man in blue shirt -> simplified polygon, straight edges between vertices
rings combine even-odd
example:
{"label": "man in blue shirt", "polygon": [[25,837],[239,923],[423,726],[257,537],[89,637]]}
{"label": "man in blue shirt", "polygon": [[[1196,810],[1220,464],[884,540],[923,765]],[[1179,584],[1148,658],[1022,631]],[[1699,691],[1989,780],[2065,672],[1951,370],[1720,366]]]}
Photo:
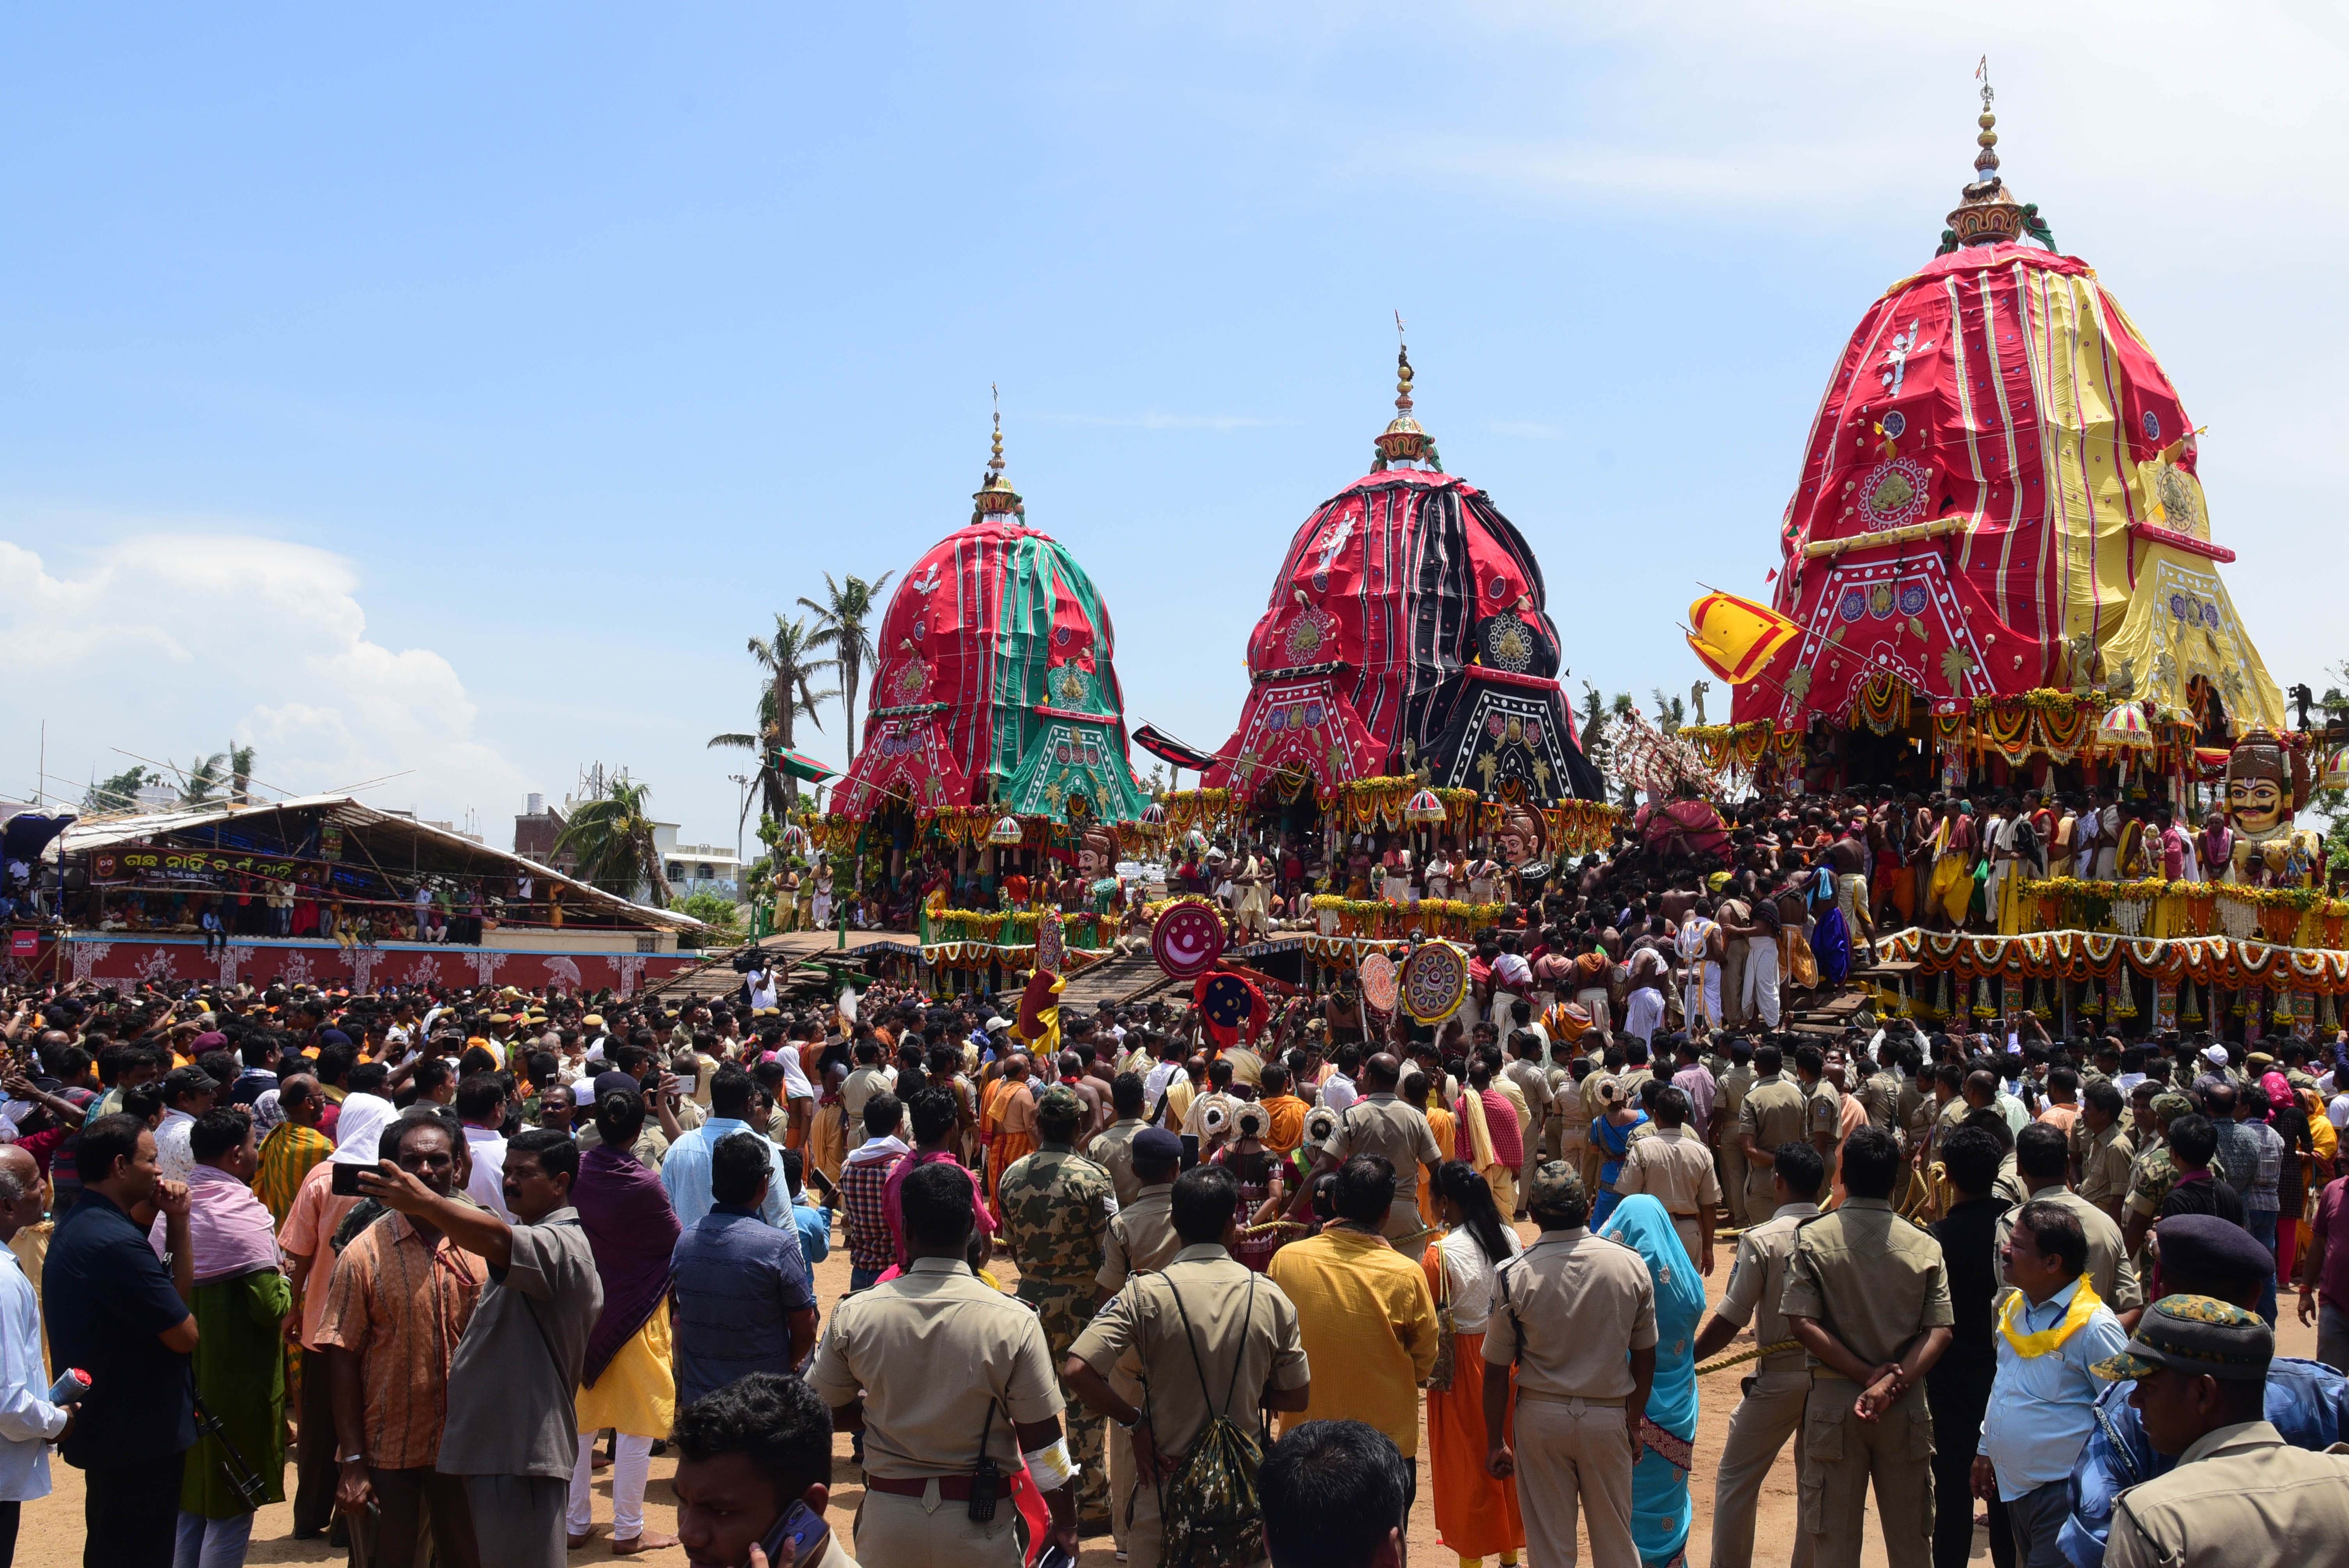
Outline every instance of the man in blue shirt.
{"label": "man in blue shirt", "polygon": [[2004,1281],[2021,1294],[2009,1299],[1995,1325],[1997,1368],[1971,1477],[1975,1494],[2004,1502],[2023,1568],[2064,1568],[2058,1536],[2069,1512],[2071,1471],[2095,1424],[2095,1406],[2107,1386],[2091,1371],[2095,1363],[2121,1353],[2128,1340],[2113,1312],[2099,1301],[2087,1275],[2087,1240],[2078,1218],[2054,1202],[2037,1201],[2021,1209],[2002,1257]]}
{"label": "man in blue shirt", "polygon": [[[2115,1383],[2097,1399],[2095,1424],[2073,1471],[2070,1515],[2060,1532],[2064,1557],[2073,1568],[2101,1568],[2116,1501],[2121,1492],[2166,1474],[2177,1466],[2177,1456],[2157,1452],[2147,1438],[2140,1412],[2129,1403],[2132,1383]],[[2255,1312],[2263,1284],[2272,1281],[2273,1261],[2263,1245],[2240,1226],[2213,1214],[2182,1214],[2161,1220],[2155,1230],[2165,1295],[2207,1295]],[[2319,1362],[2277,1356],[2270,1363],[2264,1395],[2267,1420],[2294,1447],[2320,1453],[2349,1434],[2349,1377]]]}
{"label": "man in blue shirt", "polygon": [[750,1131],[766,1150],[771,1161],[771,1177],[758,1214],[769,1226],[795,1229],[789,1204],[781,1150],[756,1131],[748,1119],[757,1088],[755,1080],[735,1066],[721,1068],[711,1083],[711,1118],[699,1128],[687,1131],[673,1143],[661,1166],[661,1175],[680,1224],[688,1229],[711,1211],[715,1201],[711,1190],[712,1155],[718,1144],[734,1133]]}
{"label": "man in blue shirt", "polygon": [[[44,1312],[56,1366],[78,1367],[91,1374],[91,1387],[60,1447],[63,1459],[85,1471],[85,1568],[169,1568],[174,1559],[183,1453],[195,1443],[190,1358],[199,1335],[189,1304],[194,1290],[187,1186],[160,1179],[156,1139],[137,1117],[115,1115],[94,1119],[83,1127],[78,1159],[83,1198],[55,1231],[44,1271]],[[165,1217],[168,1269],[130,1212],[151,1202]]]}
{"label": "man in blue shirt", "polygon": [[782,1153],[782,1164],[792,1204],[792,1217],[798,1231],[802,1257],[811,1269],[829,1255],[832,1221],[830,1210],[812,1202],[803,1190],[804,1158],[801,1150],[788,1150]]}
{"label": "man in blue shirt", "polygon": [[761,1224],[760,1212],[772,1179],[764,1140],[746,1131],[722,1139],[711,1156],[710,1183],[715,1205],[683,1232],[673,1252],[672,1274],[678,1403],[681,1407],[753,1372],[792,1373],[816,1343],[816,1303],[796,1227]]}

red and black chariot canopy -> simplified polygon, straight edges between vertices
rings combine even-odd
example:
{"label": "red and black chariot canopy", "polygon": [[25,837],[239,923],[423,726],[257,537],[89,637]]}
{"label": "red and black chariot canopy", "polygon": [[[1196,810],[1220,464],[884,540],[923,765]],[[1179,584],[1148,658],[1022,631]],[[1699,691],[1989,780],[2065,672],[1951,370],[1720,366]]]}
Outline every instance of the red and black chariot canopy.
{"label": "red and black chariot canopy", "polygon": [[1309,774],[1326,793],[1350,779],[1428,771],[1432,784],[1541,805],[1603,796],[1600,779],[1579,750],[1567,698],[1559,687],[1560,645],[1537,562],[1524,537],[1480,490],[1441,470],[1433,442],[1411,417],[1409,360],[1402,358],[1398,416],[1379,438],[1376,467],[1319,507],[1293,536],[1247,649],[1252,687],[1236,732],[1219,749],[1202,782],[1250,795],[1276,778]]}

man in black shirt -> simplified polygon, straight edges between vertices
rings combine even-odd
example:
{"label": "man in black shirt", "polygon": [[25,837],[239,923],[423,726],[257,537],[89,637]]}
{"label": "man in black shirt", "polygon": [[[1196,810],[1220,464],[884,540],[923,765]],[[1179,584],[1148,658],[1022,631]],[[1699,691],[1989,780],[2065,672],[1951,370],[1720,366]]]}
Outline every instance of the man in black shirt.
{"label": "man in black shirt", "polygon": [[2158,1220],[2181,1214],[2214,1214],[2241,1227],[2247,1212],[2239,1192],[2211,1169],[2218,1147],[2217,1129],[2209,1119],[2197,1114],[2175,1119],[2168,1130],[2168,1148],[2178,1176],[2158,1211]]}
{"label": "man in black shirt", "polygon": [[[1927,1375],[1927,1393],[1934,1436],[1933,1568],[1962,1568],[1970,1557],[1973,1536],[1973,1497],[1969,1478],[1996,1369],[1994,1303],[2002,1278],[1996,1241],[1997,1222],[2011,1205],[1992,1192],[2003,1152],[1997,1140],[1982,1127],[1961,1126],[1948,1132],[1941,1145],[1941,1161],[1958,1200],[1932,1229],[1942,1248],[1954,1321],[1949,1348]],[[2002,1501],[1990,1502],[1990,1545],[1995,1568],[2013,1568],[2015,1548]]]}
{"label": "man in black shirt", "polygon": [[[187,1186],[160,1179],[155,1138],[137,1117],[113,1115],[92,1119],[82,1130],[77,1164],[84,1196],[57,1227],[44,1270],[44,1312],[56,1366],[79,1367],[91,1375],[89,1390],[61,1440],[62,1458],[86,1471],[84,1568],[171,1568],[184,1454],[195,1442],[190,1357],[198,1340],[197,1322],[188,1307],[194,1290]],[[165,1215],[169,1268],[150,1245],[147,1227],[156,1210]]]}

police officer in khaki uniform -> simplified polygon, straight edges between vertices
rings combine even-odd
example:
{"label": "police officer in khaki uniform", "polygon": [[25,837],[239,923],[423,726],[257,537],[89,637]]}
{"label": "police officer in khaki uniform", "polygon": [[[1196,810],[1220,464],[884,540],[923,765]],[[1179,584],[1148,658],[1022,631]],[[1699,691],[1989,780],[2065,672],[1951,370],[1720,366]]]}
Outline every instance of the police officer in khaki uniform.
{"label": "police officer in khaki uniform", "polygon": [[2084,1093],[2082,1110],[2075,1125],[2075,1134],[2085,1134],[2084,1145],[2078,1150],[2078,1197],[2116,1222],[2120,1222],[2137,1149],[2127,1130],[2123,1095],[2110,1081],[2092,1086]]}
{"label": "police officer in khaki uniform", "polygon": [[1139,1188],[1132,1203],[1123,1203],[1109,1225],[1102,1264],[1094,1278],[1102,1300],[1119,1291],[1133,1274],[1161,1268],[1180,1248],[1171,1218],[1172,1186],[1179,1173],[1183,1143],[1178,1136],[1163,1129],[1146,1128],[1132,1141],[1129,1159]]}
{"label": "police officer in khaki uniform", "polygon": [[1668,1084],[1654,1094],[1652,1136],[1632,1140],[1613,1188],[1623,1197],[1645,1191],[1663,1202],[1682,1246],[1703,1276],[1712,1274],[1715,1211],[1722,1196],[1711,1150],[1684,1127],[1691,1108],[1684,1089]]}
{"label": "police officer in khaki uniform", "polygon": [[1361,1071],[1365,1096],[1340,1112],[1335,1130],[1317,1152],[1310,1178],[1300,1183],[1290,1214],[1301,1217],[1309,1207],[1313,1181],[1326,1171],[1334,1171],[1355,1155],[1376,1155],[1388,1160],[1397,1176],[1384,1233],[1391,1241],[1426,1233],[1427,1227],[1417,1205],[1416,1172],[1423,1166],[1431,1172],[1444,1159],[1424,1114],[1396,1098],[1401,1068],[1395,1056],[1381,1051],[1364,1063]]}
{"label": "police officer in khaki uniform", "polygon": [[[1132,1276],[1164,1268],[1183,1245],[1172,1221],[1172,1194],[1180,1166],[1183,1144],[1179,1136],[1161,1128],[1143,1128],[1125,1149],[1130,1167],[1140,1184],[1137,1197],[1112,1220],[1105,1241],[1103,1261],[1094,1278],[1103,1305],[1112,1299]],[[1133,1493],[1135,1476],[1132,1447],[1112,1431],[1104,1435],[1111,1531],[1118,1551],[1130,1552],[1127,1498]],[[1121,1371],[1112,1376],[1112,1385],[1125,1399],[1139,1398],[1141,1387]],[[1070,1393],[1081,1397],[1081,1390],[1071,1382]]]}
{"label": "police officer in khaki uniform", "polygon": [[1804,1095],[1807,1136],[1826,1164],[1826,1184],[1831,1191],[1837,1173],[1837,1151],[1839,1143],[1843,1094],[1826,1078],[1826,1053],[1815,1044],[1798,1047],[1795,1057],[1798,1088]]}
{"label": "police officer in khaki uniform", "polygon": [[1112,1513],[1131,1568],[1156,1568],[1163,1559],[1162,1491],[1171,1487],[1184,1458],[1216,1415],[1254,1434],[1265,1410],[1302,1411],[1309,1399],[1309,1369],[1295,1307],[1276,1284],[1233,1260],[1228,1249],[1237,1239],[1237,1181],[1222,1166],[1201,1166],[1183,1174],[1171,1188],[1170,1212],[1179,1248],[1156,1272],[1137,1274],[1095,1314],[1061,1370],[1077,1397],[1112,1424]]}
{"label": "police officer in khaki uniform", "polygon": [[[1640,1429],[1654,1374],[1657,1330],[1652,1279],[1638,1251],[1587,1230],[1588,1206],[1578,1175],[1561,1161],[1541,1165],[1529,1181],[1528,1210],[1542,1231],[1537,1240],[1498,1269],[1483,1351],[1489,1473],[1503,1479],[1515,1474],[1530,1563],[1547,1565],[1576,1560],[1578,1511],[1585,1511],[1593,1555],[1599,1564],[1635,1563],[1639,1558],[1630,1531],[1631,1484]],[[1515,1446],[1504,1439],[1514,1363],[1516,1404]]]}
{"label": "police officer in khaki uniform", "polygon": [[1889,1199],[1901,1168],[1899,1147],[1891,1134],[1871,1127],[1857,1129],[1841,1148],[1846,1201],[1838,1209],[1799,1222],[1778,1308],[1809,1355],[1812,1376],[1802,1435],[1808,1471],[1802,1480],[1798,1527],[1808,1537],[1816,1568],[1857,1568],[1868,1487],[1872,1479],[1889,1568],[1926,1568],[1933,1520],[1932,1429],[1922,1378],[1950,1344],[1953,1314],[1941,1251],[1933,1236],[1894,1213]]}
{"label": "police officer in khaki uniform", "polygon": [[1747,1200],[1749,1171],[1738,1133],[1743,1105],[1755,1082],[1752,1047],[1741,1037],[1730,1040],[1728,1064],[1715,1073],[1718,1088],[1712,1133],[1720,1147],[1719,1177],[1733,1225],[1742,1228],[1754,1221]]}
{"label": "police officer in khaki uniform", "polygon": [[1116,1119],[1092,1138],[1086,1150],[1087,1156],[1110,1172],[1120,1206],[1130,1205],[1139,1194],[1140,1184],[1134,1177],[1132,1166],[1133,1140],[1146,1127],[1143,1083],[1139,1074],[1121,1072],[1110,1089]]}
{"label": "police officer in khaki uniform", "polygon": [[[1050,1540],[1073,1555],[1079,1547],[1071,1461],[1060,1418],[1063,1406],[1042,1326],[1033,1310],[977,1281],[963,1260],[975,1213],[968,1174],[951,1164],[924,1166],[907,1178],[901,1191],[909,1267],[901,1277],[845,1298],[836,1307],[809,1372],[809,1384],[833,1410],[834,1429],[864,1434],[866,1493],[855,1527],[855,1553],[861,1561],[905,1568],[1018,1567],[1022,1561],[1008,1478],[1024,1463],[1034,1474],[1051,1514]],[[990,1518],[974,1519],[974,1491],[986,1491],[979,1460],[991,1460],[997,1474]]]}
{"label": "police officer in khaki uniform", "polygon": [[[1799,1346],[1763,1355],[1742,1385],[1744,1398],[1733,1412],[1716,1474],[1711,1562],[1723,1568],[1744,1568],[1752,1560],[1756,1509],[1763,1484],[1783,1445],[1801,1429],[1810,1383],[1806,1354]],[[1781,1345],[1794,1337],[1778,1308],[1799,1222],[1816,1214],[1825,1165],[1806,1141],[1790,1140],[1778,1146],[1771,1171],[1777,1208],[1771,1218],[1744,1231],[1724,1296],[1697,1338],[1693,1355],[1700,1363],[1720,1354],[1749,1322],[1758,1348]],[[1810,1537],[1797,1529],[1792,1568],[1811,1568]],[[1808,1468],[1802,1443],[1795,1443],[1795,1459],[1798,1491]]]}
{"label": "police officer in khaki uniform", "polygon": [[1808,1141],[1804,1091],[1783,1075],[1783,1055],[1778,1046],[1764,1044],[1754,1053],[1756,1078],[1739,1108],[1736,1140],[1747,1167],[1745,1200],[1749,1218],[1775,1209],[1775,1195],[1771,1181],[1771,1151],[1788,1141]]}
{"label": "police officer in khaki uniform", "polygon": [[2103,1558],[2108,1568],[2224,1568],[2251,1563],[2310,1564],[2339,1563],[2349,1542],[2349,1444],[2319,1454],[2291,1446],[2265,1418],[2265,1379],[2273,1351],[2272,1334],[2254,1313],[2212,1297],[2172,1295],[2148,1307],[2123,1354],[2095,1365],[2097,1376],[2137,1382],[2128,1401],[2139,1410],[2150,1447],[2178,1458],[2174,1470],[2119,1494]]}

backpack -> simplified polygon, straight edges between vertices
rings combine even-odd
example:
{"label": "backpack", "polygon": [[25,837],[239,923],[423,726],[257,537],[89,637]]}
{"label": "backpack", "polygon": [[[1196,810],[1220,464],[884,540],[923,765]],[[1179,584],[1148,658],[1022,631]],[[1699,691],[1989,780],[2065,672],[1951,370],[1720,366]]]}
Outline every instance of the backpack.
{"label": "backpack", "polygon": [[[1172,1477],[1160,1483],[1159,1499],[1164,1529],[1164,1562],[1167,1568],[1249,1568],[1264,1560],[1266,1550],[1257,1475],[1265,1449],[1260,1438],[1232,1420],[1226,1412],[1236,1391],[1239,1367],[1237,1361],[1223,1406],[1216,1406],[1207,1388],[1203,1365],[1183,1299],[1169,1279],[1165,1282],[1183,1318],[1185,1334],[1209,1410],[1215,1411]],[[1252,1324],[1252,1301],[1257,1276],[1251,1272],[1242,1324]]]}

